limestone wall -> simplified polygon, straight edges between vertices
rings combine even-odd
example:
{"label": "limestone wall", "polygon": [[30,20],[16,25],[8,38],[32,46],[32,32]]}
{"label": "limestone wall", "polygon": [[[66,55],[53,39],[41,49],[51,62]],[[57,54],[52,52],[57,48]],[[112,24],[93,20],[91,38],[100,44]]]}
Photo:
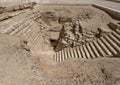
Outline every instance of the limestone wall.
{"label": "limestone wall", "polygon": [[120,20],[120,11],[118,10],[113,9],[106,7],[96,4],[93,5],[93,6],[98,8],[108,13],[112,18]]}

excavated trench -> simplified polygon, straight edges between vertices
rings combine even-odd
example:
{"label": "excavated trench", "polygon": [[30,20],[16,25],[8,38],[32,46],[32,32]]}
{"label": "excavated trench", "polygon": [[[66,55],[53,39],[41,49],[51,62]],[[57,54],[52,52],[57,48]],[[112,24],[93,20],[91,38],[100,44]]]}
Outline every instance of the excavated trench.
{"label": "excavated trench", "polygon": [[[0,24],[2,27],[0,30],[1,33],[19,37],[23,39],[23,43],[24,41],[28,42],[21,45],[24,49],[25,49],[32,52],[35,55],[40,55],[45,52],[49,51],[53,51],[50,56],[53,56],[54,60],[58,62],[61,62],[69,58],[79,58],[92,59],[96,58],[107,57],[109,58],[114,56],[119,57],[120,49],[120,26],[119,21],[116,20],[112,18],[106,13],[105,12],[90,5],[84,6],[83,4],[82,6],[78,5],[77,6],[73,5],[45,5],[38,5],[33,8],[35,9],[30,11],[30,13],[25,12],[18,15],[10,19],[14,21],[9,23],[9,19],[3,20]],[[7,21],[7,26],[6,24]]]}
{"label": "excavated trench", "polygon": [[[79,58],[90,59],[106,57],[109,58],[115,57],[119,57],[120,48],[119,37],[119,25],[118,21],[115,20],[110,17],[109,15],[102,11],[91,6],[72,6],[71,9],[67,5],[64,9],[64,7],[56,7],[55,12],[53,12],[54,8],[54,6],[50,6],[48,10],[52,10],[52,12],[46,12],[42,18],[46,23],[47,24],[51,27],[49,31],[51,32],[50,42],[53,49],[55,51],[54,60],[58,62],[61,62],[67,59],[72,58]],[[51,23],[54,22],[55,22],[55,24]],[[56,25],[57,23],[57,27]],[[52,24],[54,25],[51,25]]]}
{"label": "excavated trench", "polygon": [[[114,19],[105,12],[104,11],[94,7],[91,5],[40,5],[38,4],[31,8],[30,4],[22,4],[24,10],[20,10],[18,5],[17,8],[13,7],[12,9],[16,9],[16,11],[5,12],[0,15],[5,17],[0,17],[0,85],[119,85],[120,81],[120,64],[119,60],[120,54],[120,21]],[[29,7],[26,10],[26,5]],[[11,15],[12,17],[7,18]]]}

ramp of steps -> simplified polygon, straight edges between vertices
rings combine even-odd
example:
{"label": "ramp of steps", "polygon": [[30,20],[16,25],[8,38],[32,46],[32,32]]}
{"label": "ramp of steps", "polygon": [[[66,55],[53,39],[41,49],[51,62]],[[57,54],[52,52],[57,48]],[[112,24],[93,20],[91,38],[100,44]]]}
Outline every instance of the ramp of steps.
{"label": "ramp of steps", "polygon": [[36,14],[33,16],[28,17],[24,19],[22,19],[15,23],[15,25],[13,25],[12,24],[11,29],[6,33],[10,35],[18,36],[28,41],[28,46],[32,48],[33,48],[36,41],[37,43],[40,36],[40,26],[35,22],[35,18],[36,19],[40,16],[39,12],[38,14]]}
{"label": "ramp of steps", "polygon": [[36,16],[34,16],[34,17],[26,19],[27,20],[24,20],[23,24],[19,27],[10,33],[12,35],[13,35],[17,34],[22,33],[27,30],[30,28],[28,27],[30,27],[35,23],[31,23],[35,21],[34,20],[38,17]]}
{"label": "ramp of steps", "polygon": [[[13,35],[17,33],[21,30],[26,26],[29,26],[27,25],[26,25],[29,20],[33,20],[37,18],[39,15],[40,17],[39,13],[33,15],[29,16],[31,15],[26,15],[26,17],[24,16],[25,17],[21,17],[21,19],[16,21],[11,25],[7,27],[6,26],[5,33],[8,34]],[[29,23],[28,22],[28,24],[29,24]]]}
{"label": "ramp of steps", "polygon": [[38,37],[40,36],[40,27],[37,25],[38,24],[33,21],[31,21],[29,25],[29,26],[26,27],[15,35],[19,36],[28,41],[28,45],[30,48],[34,47],[34,43],[38,41]]}
{"label": "ramp of steps", "polygon": [[7,34],[21,37],[23,39],[27,40],[28,42],[28,46],[31,48],[29,49],[38,48],[36,47],[40,45],[39,41],[41,40],[41,38],[42,34],[41,36],[41,29],[40,31],[42,24],[40,27],[38,23],[37,24],[35,20],[41,16],[39,12],[38,14],[32,15],[34,16],[29,16],[16,22],[15,24],[14,22],[14,26],[13,24],[10,29],[9,29],[7,33],[6,31]]}
{"label": "ramp of steps", "polygon": [[78,58],[91,59],[103,57],[107,57],[120,56],[120,29],[118,29],[111,32],[112,33],[107,34],[104,36],[100,38],[89,42],[81,46],[73,47],[74,48],[69,47],[65,48],[60,51],[55,53],[54,57],[55,61],[60,62],[61,62],[69,58]]}

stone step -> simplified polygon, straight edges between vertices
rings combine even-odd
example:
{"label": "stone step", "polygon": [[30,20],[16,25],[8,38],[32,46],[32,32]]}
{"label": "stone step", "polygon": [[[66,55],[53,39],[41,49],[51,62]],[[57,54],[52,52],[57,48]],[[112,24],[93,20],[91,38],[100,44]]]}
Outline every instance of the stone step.
{"label": "stone step", "polygon": [[60,59],[60,52],[57,52],[56,56],[57,58],[56,59],[58,63]]}
{"label": "stone step", "polygon": [[109,49],[108,50],[108,46],[107,48],[106,45],[101,41],[103,40],[98,39],[97,41],[99,45],[103,50],[103,52],[104,50],[106,54],[112,56],[113,56]]}
{"label": "stone step", "polygon": [[[8,29],[9,30],[5,33],[9,34],[18,28],[20,24],[23,25],[21,23],[24,21],[28,21],[26,20],[31,18],[31,16],[32,16],[36,16],[34,15],[28,16],[30,15],[24,16],[22,16],[22,14],[20,18],[19,21],[17,16],[15,20],[14,21],[13,19],[14,23],[12,21],[11,26],[9,26],[6,30]],[[33,18],[32,17],[32,19],[33,19]],[[14,25],[13,26],[13,24],[14,24]]]}
{"label": "stone step", "polygon": [[14,35],[21,31],[21,30],[29,25],[29,21],[23,21],[23,23],[18,27],[16,28],[18,29],[16,29],[10,33],[10,35]]}
{"label": "stone step", "polygon": [[39,34],[39,29],[36,25],[36,28],[34,25],[34,29],[33,27],[29,33],[28,35],[27,33],[28,37],[27,38],[30,44],[34,43],[35,41],[36,43],[36,38]]}
{"label": "stone step", "polygon": [[31,31],[29,30],[31,26],[32,28],[32,25],[35,23],[28,21],[26,24],[19,29],[17,31],[14,35],[22,36],[22,35],[26,37],[27,36],[26,33],[27,32]]}
{"label": "stone step", "polygon": [[70,48],[70,54],[71,56],[69,57],[74,58],[73,48]]}
{"label": "stone step", "polygon": [[101,37],[102,42],[103,42],[113,55],[115,55],[117,52],[106,40],[105,38]]}
{"label": "stone step", "polygon": [[94,44],[97,49],[97,50],[100,54],[100,55],[104,57],[105,56],[107,55],[100,46],[96,41],[93,41]]}
{"label": "stone step", "polygon": [[119,47],[120,45],[120,40],[119,40],[112,34],[107,35],[116,43],[118,44]]}
{"label": "stone step", "polygon": [[[39,34],[38,36],[35,36],[35,38],[31,40],[30,39],[31,35],[27,35],[26,39],[28,42],[29,47],[32,49],[37,45],[37,41],[36,43],[35,41],[37,37],[38,39]],[[36,44],[34,44],[35,42]],[[32,41],[33,41],[33,42],[32,43]],[[37,46],[37,47],[38,47],[39,46]]]}
{"label": "stone step", "polygon": [[66,48],[64,49],[65,53],[64,51],[65,60],[68,59],[68,49]]}
{"label": "stone step", "polygon": [[64,52],[65,54],[64,50],[64,48],[61,52],[62,57],[61,55],[61,61],[64,61],[65,59],[65,57]]}
{"label": "stone step", "polygon": [[41,39],[41,34],[39,33],[35,38],[33,43],[31,44],[30,45],[31,48],[38,48],[40,46],[39,42]]}
{"label": "stone step", "polygon": [[22,19],[15,21],[18,22],[19,26],[17,24],[13,25],[17,27],[17,29],[16,29],[10,33],[10,34],[16,30],[24,24],[27,20],[25,19]]}
{"label": "stone step", "polygon": [[[33,17],[28,18],[25,20],[26,22],[25,21],[26,24],[25,27],[24,27],[24,24],[23,27],[20,28],[15,32],[18,33],[20,31],[21,33],[24,33],[28,29],[29,30],[30,27],[35,24],[35,21],[34,20],[37,18],[38,15],[37,16],[35,15]],[[23,28],[25,28],[23,29]],[[26,28],[26,29],[25,29]]]}
{"label": "stone step", "polygon": [[78,58],[78,54],[77,53],[76,48],[75,46],[73,50],[74,54],[74,58]]}
{"label": "stone step", "polygon": [[96,41],[92,41],[81,46],[79,46],[72,48],[69,47],[64,49],[65,50],[62,50],[60,54],[62,54],[59,56],[62,56],[59,61],[63,61],[69,58],[81,58],[90,59],[98,57],[105,57],[110,56],[110,57],[118,54],[119,52],[120,54],[120,42],[119,37],[120,39],[119,33],[116,33],[116,31],[113,31],[113,32],[100,38],[95,40]]}
{"label": "stone step", "polygon": [[62,62],[62,51],[60,51],[59,54],[59,62]]}
{"label": "stone step", "polygon": [[27,30],[22,33],[18,33],[17,36],[19,36],[23,38],[24,39],[28,40],[28,34],[26,32],[30,33],[28,32],[32,31],[28,28],[24,29]]}
{"label": "stone step", "polygon": [[120,36],[120,29],[117,29],[116,31]]}
{"label": "stone step", "polygon": [[28,40],[33,40],[35,35],[40,33],[40,30],[38,26],[36,25],[34,25],[34,26],[29,29],[31,30],[27,33],[28,37]]}
{"label": "stone step", "polygon": [[56,60],[57,58],[57,62],[59,62],[60,54],[58,51],[56,55],[57,56]]}
{"label": "stone step", "polygon": [[31,40],[28,40],[29,44],[27,44],[31,47],[34,47],[35,46],[35,42],[39,42],[39,34],[35,34],[37,35],[33,37],[35,38]]}
{"label": "stone step", "polygon": [[83,45],[84,53],[85,51],[86,57],[87,59],[91,59],[90,53],[89,52],[86,46],[87,45]]}
{"label": "stone step", "polygon": [[[27,22],[30,21],[30,17],[32,20],[35,18],[35,14],[34,17],[31,18],[31,16],[27,16],[27,17],[22,18],[23,19],[18,21],[19,22],[23,23],[21,24],[22,26],[20,26],[20,28],[17,26],[17,29],[14,30],[10,33],[10,35],[13,35],[20,31],[19,30],[22,30],[24,28],[24,24],[26,24]],[[29,23],[26,25],[25,26],[28,26],[30,24]],[[23,24],[23,25],[22,24]],[[23,27],[22,27],[23,26]]]}
{"label": "stone step", "polygon": [[64,50],[60,50],[62,51],[56,52],[56,60],[57,62],[61,62],[65,60],[65,57],[64,52],[65,54]]}
{"label": "stone step", "polygon": [[115,42],[111,40],[112,39],[107,36],[104,36],[108,42],[109,43],[110,43],[113,48],[117,50],[116,51],[120,52],[120,48]]}
{"label": "stone step", "polygon": [[81,57],[86,59],[86,56],[82,45],[80,48],[80,50],[82,55],[83,56]]}
{"label": "stone step", "polygon": [[82,55],[80,50],[80,46],[78,46],[77,48],[76,46],[77,55],[78,53],[78,58],[82,58]]}
{"label": "stone step", "polygon": [[57,55],[56,57],[57,51],[54,55],[53,60],[57,61]]}
{"label": "stone step", "polygon": [[44,41],[40,39],[44,39],[42,37],[42,33],[41,32],[39,33],[38,34],[35,38],[34,41],[36,41],[32,43],[31,46],[32,49],[39,49],[41,46],[41,42],[39,41]]}
{"label": "stone step", "polygon": [[24,35],[25,39],[27,39],[29,42],[31,35],[33,35],[35,30],[34,28],[34,26],[35,28],[34,23],[29,27],[25,29],[27,30],[22,31],[24,32],[20,34],[23,35]]}
{"label": "stone step", "polygon": [[95,58],[96,56],[92,50],[92,48],[91,48],[89,43],[87,43],[86,46],[91,56],[91,58]]}
{"label": "stone step", "polygon": [[120,39],[120,35],[118,34],[114,31],[112,33],[119,41]]}
{"label": "stone step", "polygon": [[71,54],[70,53],[70,47],[68,47],[66,48],[67,52],[67,59],[70,58]]}
{"label": "stone step", "polygon": [[94,45],[93,42],[90,42],[90,46],[91,46],[93,52],[95,53],[96,57],[100,57],[100,55]]}
{"label": "stone step", "polygon": [[20,22],[15,22],[15,23],[5,29],[5,33],[8,34],[9,34],[16,29],[17,29],[17,27],[19,23]]}

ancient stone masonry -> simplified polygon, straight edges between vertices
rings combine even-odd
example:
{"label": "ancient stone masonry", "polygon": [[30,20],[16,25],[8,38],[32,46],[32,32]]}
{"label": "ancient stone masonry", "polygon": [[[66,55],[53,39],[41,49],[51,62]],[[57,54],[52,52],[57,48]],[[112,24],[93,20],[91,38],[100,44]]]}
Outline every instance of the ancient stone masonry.
{"label": "ancient stone masonry", "polygon": [[[17,5],[14,5],[17,3],[13,3],[14,6],[6,5],[11,7],[0,7],[0,85],[120,85],[120,20],[115,19],[106,12],[98,8],[93,5],[88,4],[80,5],[80,2],[84,2],[85,0],[62,0],[67,3],[71,1],[69,4],[64,4],[57,3],[63,1],[61,0],[55,0],[57,4],[45,4],[25,3]],[[108,7],[112,4],[106,4],[107,2],[115,4],[113,6],[117,7],[115,2],[106,1],[102,0],[93,0],[94,2],[101,3]],[[117,14],[117,18],[119,13],[112,11],[110,13]],[[27,1],[34,1],[32,0],[15,0],[18,1]],[[41,3],[45,3],[46,0],[40,0]],[[46,1],[54,2],[54,0],[48,0]],[[1,6],[5,6],[6,2]],[[9,0],[10,2],[15,1],[13,0]],[[70,3],[75,2],[74,4],[70,4]],[[92,1],[92,0],[87,0],[88,1]]]}
{"label": "ancient stone masonry", "polygon": [[[75,7],[75,6],[70,9],[69,6],[63,7],[57,7],[55,8],[51,6],[48,8],[41,7],[41,10],[35,10],[31,10],[31,12],[25,12],[17,15],[13,17],[10,18],[12,19],[6,18],[7,19],[2,21],[0,17],[2,23],[0,24],[2,28],[0,28],[0,33],[18,37],[22,38],[23,42],[22,40],[21,47],[27,51],[32,51],[34,54],[37,50],[37,53],[43,49],[47,50],[52,49],[53,52],[52,57],[53,55],[55,61],[60,62],[61,62],[69,58],[78,58],[91,59],[105,57],[109,58],[114,56],[119,57],[120,49],[120,32],[119,34],[120,29],[120,25],[116,22],[109,16],[106,13],[99,10],[91,6],[90,5],[88,10],[87,6],[85,6]],[[14,10],[25,9],[23,8],[28,8],[34,5],[34,3],[29,3],[27,4],[23,4],[24,6],[17,9],[17,8]],[[4,23],[8,22],[8,26]],[[42,9],[46,10],[47,11],[43,11]],[[13,21],[14,22],[10,22],[9,20]],[[96,12],[97,13],[99,14],[97,16]],[[4,14],[3,12],[1,15]]]}
{"label": "ancient stone masonry", "polygon": [[[58,62],[61,62],[69,58],[81,58],[90,59],[102,57],[111,57],[113,56],[120,57],[119,54],[120,56],[120,28],[116,28],[117,29],[112,28],[113,30],[112,32],[105,35],[99,38],[84,44],[80,46],[78,46],[71,48],[70,46],[65,48],[60,51],[56,52],[55,56],[55,60]],[[118,27],[118,25],[116,26]]]}
{"label": "ancient stone masonry", "polygon": [[3,21],[16,16],[22,13],[24,11],[16,13],[11,13],[14,12],[26,9],[33,9],[33,8],[36,3],[34,2],[29,2],[31,3],[26,3],[14,6],[6,7],[0,7],[0,21]]}
{"label": "ancient stone masonry", "polygon": [[[59,36],[58,41],[57,39],[58,45],[56,46],[56,50],[57,52],[59,48],[60,51],[60,47],[61,49],[65,47],[74,47],[82,45],[95,39],[96,38],[100,38],[104,32],[103,31],[102,29],[98,28],[98,32],[95,33],[91,31],[87,31],[83,29],[85,28],[82,27],[80,22],[81,22],[79,18],[78,20],[70,22],[71,23],[66,23],[62,26]],[[60,44],[65,46],[63,47],[61,47],[59,46],[61,45]]]}

